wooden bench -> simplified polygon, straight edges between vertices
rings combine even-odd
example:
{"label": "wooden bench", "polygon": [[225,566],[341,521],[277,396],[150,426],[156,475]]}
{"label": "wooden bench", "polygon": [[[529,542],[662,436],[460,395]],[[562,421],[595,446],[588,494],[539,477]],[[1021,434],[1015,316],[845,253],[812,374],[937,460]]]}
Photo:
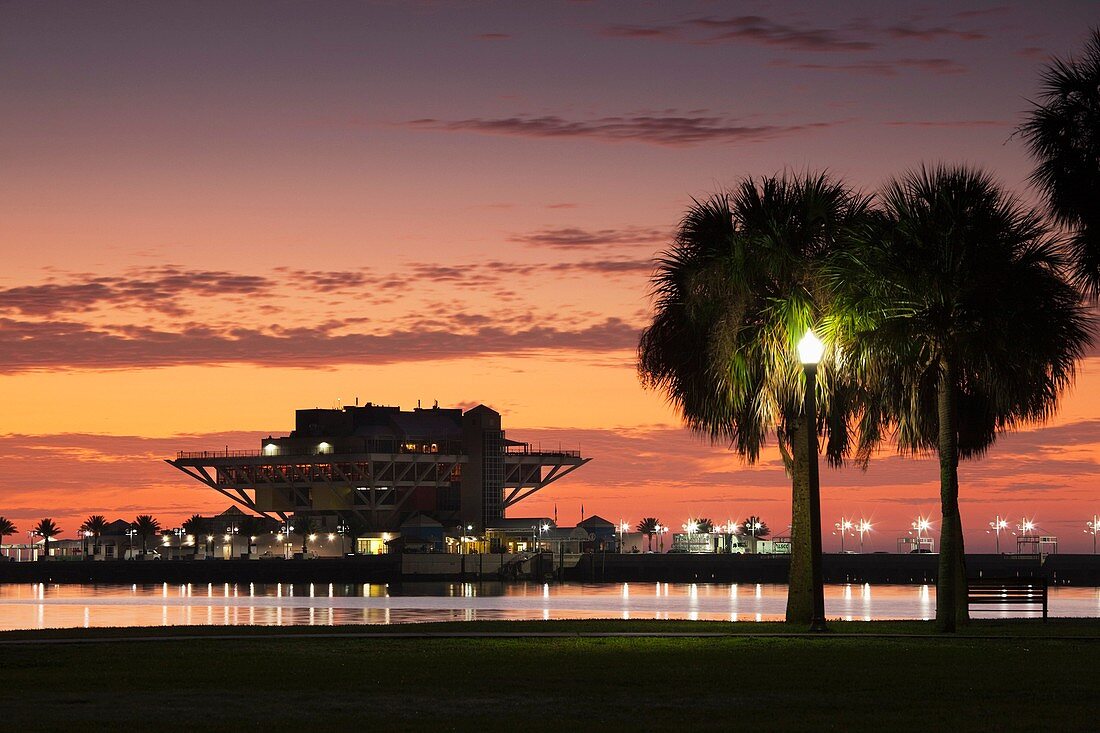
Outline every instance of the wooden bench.
{"label": "wooden bench", "polygon": [[[994,606],[1022,606],[1041,607],[1043,619],[1048,618],[1048,587],[1046,578],[968,578],[968,605],[973,606],[989,605]],[[975,611],[991,611],[1002,610],[996,608],[976,608]]]}

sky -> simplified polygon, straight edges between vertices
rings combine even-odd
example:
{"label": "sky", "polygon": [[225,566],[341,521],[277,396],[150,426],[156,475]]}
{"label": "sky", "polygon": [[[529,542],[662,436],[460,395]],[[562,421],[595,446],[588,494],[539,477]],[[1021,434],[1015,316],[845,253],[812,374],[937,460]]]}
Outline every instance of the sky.
{"label": "sky", "polygon": [[[773,446],[754,467],[686,432],[662,395],[641,388],[634,363],[637,339],[651,312],[648,278],[690,200],[733,186],[744,176],[824,169],[869,193],[921,162],[961,162],[985,167],[1027,202],[1030,162],[1014,131],[1036,94],[1043,62],[1079,49],[1100,15],[1093,2],[515,2],[44,2],[0,2],[0,252],[0,511],[25,531],[42,516],[54,517],[69,537],[89,513],[129,518],[149,511],[170,527],[194,512],[220,511],[225,500],[161,462],[179,450],[259,447],[259,437],[291,430],[294,409],[369,401],[393,405],[490,406],[500,411],[509,438],[578,449],[593,461],[515,508],[512,514],[578,521],[581,508],[615,521],[654,516],[675,529],[694,516],[723,521],[758,514],[780,534],[789,522],[789,484]],[[989,520],[1031,517],[1067,551],[1092,551],[1084,524],[1100,511],[1100,356],[1088,356],[1053,420],[1003,437],[984,459],[961,466],[961,504],[969,551],[993,551]],[[938,470],[934,460],[902,458],[885,449],[867,468],[822,469],[825,549],[840,547],[832,525],[843,517],[873,521],[867,550],[890,550],[918,515],[938,515]]]}

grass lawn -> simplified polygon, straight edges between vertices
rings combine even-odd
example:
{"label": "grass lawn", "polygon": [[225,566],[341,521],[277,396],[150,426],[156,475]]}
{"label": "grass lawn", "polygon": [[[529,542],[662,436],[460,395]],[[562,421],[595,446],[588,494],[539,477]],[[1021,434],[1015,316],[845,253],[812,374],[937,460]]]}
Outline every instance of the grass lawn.
{"label": "grass lawn", "polygon": [[[764,637],[760,633],[794,631],[780,624],[577,621],[573,622],[496,622],[388,627],[395,631],[729,631],[723,638],[466,638],[386,639],[385,628],[368,638],[275,638],[217,639],[218,629],[99,630],[100,636],[198,632],[211,638],[134,643],[0,645],[0,704],[6,728],[23,731],[71,729],[76,726],[141,730],[511,730],[732,729],[747,721],[758,730],[897,730],[915,728],[967,730],[1082,729],[1092,717],[1090,709],[1100,682],[1100,625],[1096,621],[976,623],[967,632],[992,638],[945,638],[930,634],[929,624],[832,624],[835,631],[861,634],[856,637]],[[84,632],[62,631],[41,636],[79,637]],[[334,627],[333,632],[357,631],[362,627]],[[0,634],[0,642],[27,634]],[[246,633],[272,633],[275,629],[255,628]],[[915,633],[917,638],[882,636]]]}

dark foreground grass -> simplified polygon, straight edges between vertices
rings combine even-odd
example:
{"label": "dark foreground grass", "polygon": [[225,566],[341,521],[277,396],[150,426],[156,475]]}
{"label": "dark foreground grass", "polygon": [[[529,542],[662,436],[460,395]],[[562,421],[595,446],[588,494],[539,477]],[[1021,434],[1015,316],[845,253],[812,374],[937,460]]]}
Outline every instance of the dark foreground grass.
{"label": "dark foreground grass", "polygon": [[[151,730],[583,730],[728,729],[752,716],[752,728],[768,730],[897,730],[921,727],[932,730],[1072,730],[1087,724],[1100,677],[1097,622],[979,623],[967,630],[993,638],[945,638],[929,635],[927,624],[833,624],[837,631],[862,633],[856,637],[763,637],[759,631],[783,631],[782,625],[594,622],[482,623],[465,627],[469,631],[531,630],[538,631],[738,630],[720,638],[464,638],[387,639],[383,633],[366,638],[211,638],[133,643],[0,645],[0,704],[6,728],[15,730],[108,729]],[[459,631],[457,624],[394,628]],[[180,629],[176,633],[216,634],[215,630]],[[918,633],[911,639],[869,633]]]}

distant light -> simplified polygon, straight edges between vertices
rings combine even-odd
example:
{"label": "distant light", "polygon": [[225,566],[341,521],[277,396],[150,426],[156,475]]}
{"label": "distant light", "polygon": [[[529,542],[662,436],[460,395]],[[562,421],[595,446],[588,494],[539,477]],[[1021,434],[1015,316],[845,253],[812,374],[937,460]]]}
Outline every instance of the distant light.
{"label": "distant light", "polygon": [[311,534],[310,533],[309,538],[310,541],[314,541],[316,538],[316,534]]}
{"label": "distant light", "polygon": [[549,531],[550,527],[549,523],[544,523],[542,526],[542,531],[545,532]]}
{"label": "distant light", "polygon": [[816,336],[811,329],[807,331],[803,337],[799,342],[797,348],[800,360],[805,365],[815,365],[820,362],[824,352],[824,345]]}
{"label": "distant light", "polygon": [[328,535],[328,539],[329,541],[333,541],[335,536],[333,533],[329,533]]}
{"label": "distant light", "polygon": [[228,541],[231,539],[231,535],[227,534],[224,535],[224,540],[227,541]]}

